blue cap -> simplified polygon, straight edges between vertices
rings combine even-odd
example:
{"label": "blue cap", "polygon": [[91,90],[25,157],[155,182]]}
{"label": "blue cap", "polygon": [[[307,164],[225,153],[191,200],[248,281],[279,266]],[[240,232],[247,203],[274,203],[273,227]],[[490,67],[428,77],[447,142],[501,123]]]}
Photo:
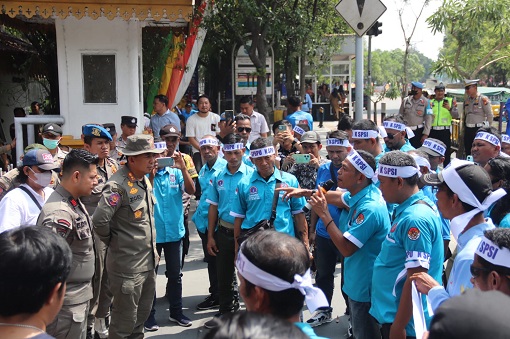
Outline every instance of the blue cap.
{"label": "blue cap", "polygon": [[84,136],[88,136],[100,138],[105,138],[109,140],[110,141],[114,140],[113,139],[111,135],[104,127],[96,125],[91,124],[83,126],[83,132]]}
{"label": "blue cap", "polygon": [[414,81],[410,84],[413,84],[411,85],[417,88],[422,89],[424,88],[424,85],[421,83],[416,81]]}

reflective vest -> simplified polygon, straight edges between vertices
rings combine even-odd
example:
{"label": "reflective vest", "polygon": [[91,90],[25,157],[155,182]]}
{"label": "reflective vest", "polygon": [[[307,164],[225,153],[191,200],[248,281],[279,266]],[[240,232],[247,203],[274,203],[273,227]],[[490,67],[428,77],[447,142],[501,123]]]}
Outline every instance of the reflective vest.
{"label": "reflective vest", "polygon": [[451,109],[453,108],[453,98],[446,97],[442,100],[438,101],[437,99],[431,100],[431,107],[434,115],[434,119],[432,125],[433,126],[451,126],[452,117],[450,111],[443,107],[443,101],[446,100],[448,101]]}

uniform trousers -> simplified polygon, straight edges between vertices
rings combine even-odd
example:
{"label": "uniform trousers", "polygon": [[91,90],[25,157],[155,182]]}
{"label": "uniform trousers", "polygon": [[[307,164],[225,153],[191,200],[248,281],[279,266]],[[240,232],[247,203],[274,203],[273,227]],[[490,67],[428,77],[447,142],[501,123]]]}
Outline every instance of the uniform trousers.
{"label": "uniform trousers", "polygon": [[105,265],[105,261],[107,250],[107,246],[100,240],[95,240],[96,256],[96,272],[93,281],[93,297],[90,302],[90,311],[88,317],[87,326],[90,331],[94,323],[94,318],[106,318],[109,314],[112,301],[112,295],[108,286],[108,274]]}
{"label": "uniform trousers", "polygon": [[431,129],[429,137],[437,139],[443,142],[446,146],[445,159],[443,163],[444,168],[445,167],[450,163],[451,149],[451,133],[449,128],[447,129],[441,130],[437,130]]}
{"label": "uniform trousers", "polygon": [[480,127],[467,127],[465,128],[464,139],[464,143],[465,151],[466,155],[470,155],[473,142],[477,132]]}
{"label": "uniform trousers", "polygon": [[218,283],[216,261],[216,257],[212,256],[208,253],[207,248],[208,233],[203,233],[197,230],[197,232],[200,237],[202,242],[202,246],[206,263],[207,263],[208,274],[210,286],[209,288],[209,292],[215,300],[218,300]]}
{"label": "uniform trousers", "polygon": [[144,337],[144,322],[148,318],[152,305],[155,292],[156,278],[155,271],[151,270],[146,272],[136,273],[118,273],[109,271],[109,277],[110,289],[114,297],[111,315],[111,321],[109,329],[109,339],[121,339],[125,338],[136,339]]}
{"label": "uniform trousers", "polygon": [[53,321],[46,327],[46,332],[57,339],[85,339],[87,332],[87,321],[86,321],[89,309],[89,301],[71,305],[63,305],[61,309]]}
{"label": "uniform trousers", "polygon": [[233,230],[230,230],[220,225],[215,235],[216,244],[219,250],[216,254],[217,267],[218,292],[219,302],[219,311],[221,314],[231,312],[234,310],[234,305],[236,295],[235,290],[236,282],[234,262],[235,258],[235,242]]}
{"label": "uniform trousers", "polygon": [[421,147],[422,143],[421,140],[423,133],[424,128],[422,127],[420,128],[415,129],[417,130],[413,130],[414,136],[414,137],[409,139],[410,142],[413,147],[417,149],[417,148]]}

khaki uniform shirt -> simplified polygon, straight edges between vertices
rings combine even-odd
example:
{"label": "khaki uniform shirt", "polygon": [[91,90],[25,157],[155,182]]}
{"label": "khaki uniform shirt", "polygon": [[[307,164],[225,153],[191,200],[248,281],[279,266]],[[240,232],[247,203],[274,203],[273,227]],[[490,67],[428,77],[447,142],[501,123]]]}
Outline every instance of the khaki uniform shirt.
{"label": "khaki uniform shirt", "polygon": [[89,215],[93,215],[101,197],[103,187],[106,183],[113,175],[117,171],[119,167],[117,162],[109,157],[105,159],[104,167],[97,166],[97,174],[98,184],[93,190],[91,196],[82,197],[81,200],[85,206]]}
{"label": "khaki uniform shirt", "polygon": [[122,273],[139,273],[149,271],[155,268],[157,256],[155,242],[154,213],[154,205],[156,200],[152,192],[152,186],[145,175],[142,181],[137,181],[127,166],[123,166],[120,170],[115,173],[104,186],[98,206],[93,216],[94,230],[99,237],[109,248],[106,260],[106,267],[109,272]]}
{"label": "khaki uniform shirt", "polygon": [[[126,159],[121,152],[123,148],[125,148],[127,144],[127,138],[126,140],[122,139],[122,135],[118,137],[118,138],[116,141],[116,152],[115,150],[116,156],[112,156],[120,165],[124,165],[126,163]],[[115,152],[111,152],[110,154],[114,153]]]}
{"label": "khaki uniform shirt", "polygon": [[493,116],[491,103],[489,99],[485,96],[478,93],[475,98],[467,97],[464,104],[465,122],[467,124],[480,124],[486,121],[488,121],[491,125],[493,121]]}
{"label": "khaki uniform shirt", "polygon": [[92,286],[91,282],[94,274],[95,262],[94,242],[90,217],[85,208],[79,199],[74,199],[66,189],[59,185],[51,195],[43,207],[37,221],[37,225],[48,227],[61,236],[66,239],[71,249],[73,256],[71,271],[67,281],[67,285],[64,302],[64,305],[72,305],[86,302],[92,298]]}
{"label": "khaki uniform shirt", "polygon": [[424,125],[423,134],[429,135],[433,119],[432,112],[428,111],[430,107],[428,101],[426,97],[422,95],[419,99],[415,100],[411,95],[404,99],[402,103],[399,111],[399,115],[403,117],[409,127],[414,128],[415,126]]}

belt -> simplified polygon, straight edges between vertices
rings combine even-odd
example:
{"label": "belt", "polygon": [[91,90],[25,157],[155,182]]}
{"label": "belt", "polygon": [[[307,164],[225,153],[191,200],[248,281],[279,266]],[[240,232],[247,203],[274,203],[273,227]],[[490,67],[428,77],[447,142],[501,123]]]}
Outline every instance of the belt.
{"label": "belt", "polygon": [[225,228],[233,230],[234,228],[234,224],[232,223],[227,222],[224,220],[223,219],[219,219],[218,224],[224,227]]}
{"label": "belt", "polygon": [[481,127],[485,124],[483,123],[471,124],[467,124],[466,122],[466,127],[470,128]]}
{"label": "belt", "polygon": [[441,130],[450,129],[450,126],[433,126],[432,129],[435,130]]}
{"label": "belt", "polygon": [[224,233],[228,235],[232,235],[233,237],[234,233],[234,229],[232,229],[225,227],[221,225],[218,225],[218,231]]}
{"label": "belt", "polygon": [[415,126],[408,126],[410,129],[414,131],[415,130],[420,129],[418,128],[423,128],[424,125],[422,123],[421,125]]}

